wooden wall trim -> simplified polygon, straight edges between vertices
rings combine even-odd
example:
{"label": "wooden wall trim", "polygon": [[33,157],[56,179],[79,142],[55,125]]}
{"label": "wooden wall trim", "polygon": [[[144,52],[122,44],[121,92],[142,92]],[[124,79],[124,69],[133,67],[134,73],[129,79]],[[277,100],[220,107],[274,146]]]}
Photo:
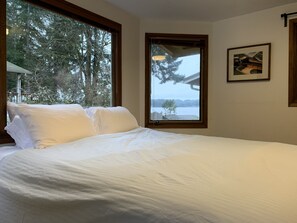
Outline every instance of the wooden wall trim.
{"label": "wooden wall trim", "polygon": [[[208,35],[184,34],[177,34],[155,33],[146,33],[145,36],[145,127],[156,128],[207,128],[208,124],[208,67]],[[150,110],[151,102],[150,104],[151,86],[151,58],[150,54],[151,50],[151,41],[157,40],[164,41],[168,40],[171,41],[177,40],[178,41],[201,41],[201,55],[200,59],[201,69],[201,74],[200,78],[201,82],[200,95],[200,112],[201,112],[199,121],[193,120],[170,121],[162,120],[158,122],[152,122],[150,119]]]}
{"label": "wooden wall trim", "polygon": [[297,19],[291,19],[289,22],[289,84],[289,95],[288,106],[291,107],[297,107]]}

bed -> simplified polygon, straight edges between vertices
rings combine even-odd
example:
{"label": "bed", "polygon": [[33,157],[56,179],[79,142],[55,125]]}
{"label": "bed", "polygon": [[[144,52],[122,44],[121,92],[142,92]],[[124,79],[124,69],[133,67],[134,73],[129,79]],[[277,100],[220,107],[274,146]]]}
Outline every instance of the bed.
{"label": "bed", "polygon": [[233,223],[244,222],[261,223],[297,223],[297,146],[286,144],[243,140],[196,135],[186,135],[162,132],[140,127],[128,131],[94,135],[69,142],[52,145],[45,149],[24,149],[5,156],[0,162],[0,223],[100,223]]}

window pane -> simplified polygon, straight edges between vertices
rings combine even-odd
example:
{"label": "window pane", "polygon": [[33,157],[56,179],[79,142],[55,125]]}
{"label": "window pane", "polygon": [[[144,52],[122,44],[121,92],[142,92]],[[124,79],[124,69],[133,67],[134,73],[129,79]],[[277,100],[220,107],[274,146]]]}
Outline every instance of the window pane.
{"label": "window pane", "polygon": [[163,120],[200,120],[200,60],[200,48],[192,46],[177,44],[151,44],[151,100],[150,119],[154,121]]}
{"label": "window pane", "polygon": [[84,106],[112,106],[112,54],[112,34],[106,31],[32,5],[20,0],[7,0],[7,26],[8,30],[7,37],[7,97],[9,101],[16,102],[52,104],[61,103],[78,103]]}

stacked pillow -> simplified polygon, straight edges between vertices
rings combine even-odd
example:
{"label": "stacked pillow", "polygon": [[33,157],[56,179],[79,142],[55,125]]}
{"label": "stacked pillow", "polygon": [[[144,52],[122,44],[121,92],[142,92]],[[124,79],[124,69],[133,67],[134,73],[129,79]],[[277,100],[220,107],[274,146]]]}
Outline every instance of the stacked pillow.
{"label": "stacked pillow", "polygon": [[17,109],[18,105],[16,103],[8,102],[7,103],[7,109],[10,121],[12,122],[14,118],[17,114]]}
{"label": "stacked pillow", "polygon": [[34,146],[33,140],[32,139],[22,119],[17,115],[15,115],[13,119],[13,121],[10,117],[11,122],[5,127],[5,129],[10,136],[14,139],[15,143],[19,148],[24,149],[29,148],[33,148]]}
{"label": "stacked pillow", "polygon": [[108,134],[121,132],[125,132],[136,128],[139,127],[137,121],[134,116],[130,113],[128,109],[127,109],[123,107],[120,106],[116,107],[91,107],[86,109],[87,114],[89,115],[93,122],[96,130],[97,135],[98,134]]}
{"label": "stacked pillow", "polygon": [[[82,107],[76,104],[68,105],[33,105],[22,104],[18,105],[13,105],[17,108],[14,108],[15,114],[19,116],[27,130],[33,142],[35,148],[45,148],[54,145],[64,143],[91,136],[95,135],[95,130],[93,124]],[[8,133],[11,132],[12,127],[9,124],[6,129]],[[15,118],[18,116],[15,116],[11,124],[15,124]],[[8,111],[11,111],[10,105],[8,105]],[[20,135],[20,132],[16,133],[16,134]],[[23,147],[22,146],[17,144],[17,146]]]}
{"label": "stacked pillow", "polygon": [[102,134],[122,132],[128,131],[138,127],[138,124],[134,116],[124,107],[113,107],[109,108],[97,107],[92,107],[85,110],[78,104],[62,105],[34,105],[22,104],[8,103],[8,112],[11,122],[5,128],[8,134],[14,139],[17,146],[24,149],[33,147],[38,148],[43,148],[80,139],[98,134]]}

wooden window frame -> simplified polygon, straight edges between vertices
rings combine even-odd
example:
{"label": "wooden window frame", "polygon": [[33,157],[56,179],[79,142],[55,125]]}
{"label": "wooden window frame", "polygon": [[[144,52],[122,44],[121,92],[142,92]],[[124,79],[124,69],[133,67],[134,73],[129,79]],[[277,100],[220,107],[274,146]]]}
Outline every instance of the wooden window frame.
{"label": "wooden window frame", "polygon": [[[121,60],[122,62],[121,53],[122,50],[121,41],[122,36],[121,31],[121,24],[115,22],[68,2],[64,0],[24,0],[27,2],[35,5],[71,18],[107,31],[112,34],[112,97],[113,106],[121,105],[122,101],[122,94],[121,73],[122,67]],[[5,132],[4,128],[7,122],[6,115],[7,109],[6,76],[6,0],[0,0],[0,144],[13,142],[12,138]]]}
{"label": "wooden window frame", "polygon": [[289,84],[289,95],[288,106],[291,107],[297,107],[297,62],[296,64],[297,58],[297,19],[291,19],[289,22]]}
{"label": "wooden window frame", "polygon": [[[145,36],[145,127],[154,128],[207,128],[207,124],[208,120],[207,118],[208,104],[208,36],[209,35],[180,34],[175,34],[153,33],[146,33]],[[166,120],[154,121],[150,120],[151,96],[151,44],[152,40],[165,40],[174,41],[174,40],[187,42],[192,41],[203,41],[203,47],[201,47],[201,51],[200,64],[201,65],[200,72],[200,120],[172,120],[168,121]]]}

